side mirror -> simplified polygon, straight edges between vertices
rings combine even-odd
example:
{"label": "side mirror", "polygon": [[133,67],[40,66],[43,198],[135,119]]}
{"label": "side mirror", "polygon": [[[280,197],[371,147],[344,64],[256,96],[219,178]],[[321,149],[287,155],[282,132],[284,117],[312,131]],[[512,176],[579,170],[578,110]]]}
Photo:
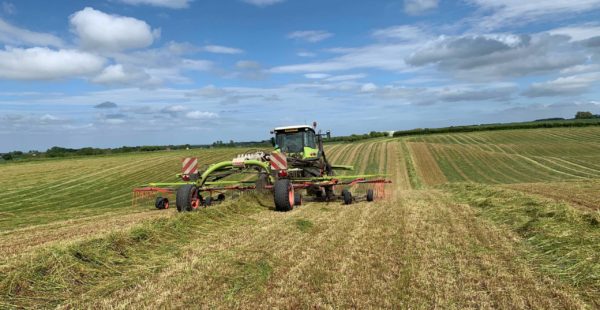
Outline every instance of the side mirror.
{"label": "side mirror", "polygon": [[331,131],[329,130],[328,129],[326,133],[327,139],[331,139]]}
{"label": "side mirror", "polygon": [[270,138],[272,146],[275,147],[276,143],[275,142],[275,138],[273,137],[271,137],[271,140]]}

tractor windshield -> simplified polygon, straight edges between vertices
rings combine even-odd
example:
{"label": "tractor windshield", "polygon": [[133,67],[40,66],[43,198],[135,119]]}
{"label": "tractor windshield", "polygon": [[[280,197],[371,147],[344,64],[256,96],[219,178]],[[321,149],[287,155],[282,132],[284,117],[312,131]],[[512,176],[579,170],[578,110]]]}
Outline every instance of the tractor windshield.
{"label": "tractor windshield", "polygon": [[276,143],[280,149],[284,152],[289,153],[301,153],[304,151],[304,147],[316,148],[315,133],[309,130],[308,130],[307,131],[289,132],[281,132],[277,133],[276,138]]}

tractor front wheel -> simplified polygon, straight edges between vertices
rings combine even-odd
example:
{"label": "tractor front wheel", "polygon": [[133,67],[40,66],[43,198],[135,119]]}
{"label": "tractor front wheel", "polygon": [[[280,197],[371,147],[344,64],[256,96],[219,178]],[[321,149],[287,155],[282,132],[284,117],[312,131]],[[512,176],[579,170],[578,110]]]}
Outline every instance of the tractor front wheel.
{"label": "tractor front wheel", "polygon": [[289,179],[280,179],[275,182],[273,187],[275,207],[276,210],[285,212],[293,209],[295,201],[295,197],[293,185]]}
{"label": "tractor front wheel", "polygon": [[183,212],[196,210],[200,206],[201,200],[198,189],[195,185],[190,184],[186,184],[178,188],[176,194],[176,207],[179,212]]}

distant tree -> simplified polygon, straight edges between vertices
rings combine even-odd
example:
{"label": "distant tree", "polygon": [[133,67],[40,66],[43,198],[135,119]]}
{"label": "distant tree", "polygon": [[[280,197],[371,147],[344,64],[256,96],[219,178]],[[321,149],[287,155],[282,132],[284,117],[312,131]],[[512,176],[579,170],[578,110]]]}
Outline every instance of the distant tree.
{"label": "distant tree", "polygon": [[12,154],[8,153],[7,154],[3,154],[2,157],[2,159],[6,160],[9,161],[7,160],[12,160],[13,158]]}
{"label": "distant tree", "polygon": [[575,116],[575,119],[590,119],[594,118],[594,116],[591,112],[587,111],[578,111]]}

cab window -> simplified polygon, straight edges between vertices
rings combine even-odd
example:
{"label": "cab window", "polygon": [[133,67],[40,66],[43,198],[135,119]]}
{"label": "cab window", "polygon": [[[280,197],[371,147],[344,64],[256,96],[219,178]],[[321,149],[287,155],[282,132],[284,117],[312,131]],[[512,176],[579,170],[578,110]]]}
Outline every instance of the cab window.
{"label": "cab window", "polygon": [[304,145],[305,147],[316,148],[316,146],[315,135],[313,131],[307,130],[304,134],[304,140],[305,138]]}

